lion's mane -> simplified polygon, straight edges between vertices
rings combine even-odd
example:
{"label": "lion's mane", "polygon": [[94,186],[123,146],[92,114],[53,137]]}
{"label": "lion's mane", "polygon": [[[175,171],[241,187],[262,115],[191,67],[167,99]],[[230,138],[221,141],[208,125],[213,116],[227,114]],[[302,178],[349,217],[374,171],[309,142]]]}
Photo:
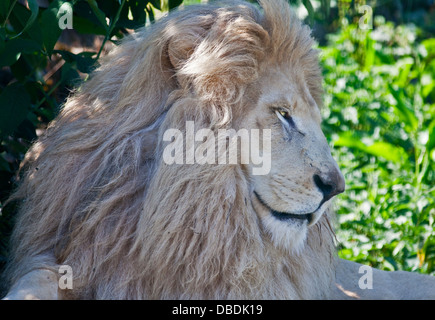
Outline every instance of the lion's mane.
{"label": "lion's mane", "polygon": [[284,1],[262,0],[261,8],[242,2],[199,6],[177,11],[150,27],[139,31],[126,39],[106,57],[88,81],[69,97],[60,114],[28,152],[24,161],[22,181],[12,199],[19,200],[20,208],[12,239],[12,255],[6,274],[10,284],[37,267],[58,272],[58,265],[70,265],[73,271],[74,289],[61,292],[64,298],[89,298],[112,299],[155,298],[321,298],[327,295],[333,278],[334,244],[328,226],[328,213],[310,229],[306,245],[297,255],[274,247],[262,228],[250,201],[249,181],[240,165],[166,165],[162,160],[162,133],[169,128],[184,130],[186,121],[193,120],[198,127],[217,129],[230,127],[250,106],[241,103],[248,85],[257,80],[262,69],[271,64],[297,64],[303,68],[311,94],[321,106],[321,74],[309,29],[301,24]]}

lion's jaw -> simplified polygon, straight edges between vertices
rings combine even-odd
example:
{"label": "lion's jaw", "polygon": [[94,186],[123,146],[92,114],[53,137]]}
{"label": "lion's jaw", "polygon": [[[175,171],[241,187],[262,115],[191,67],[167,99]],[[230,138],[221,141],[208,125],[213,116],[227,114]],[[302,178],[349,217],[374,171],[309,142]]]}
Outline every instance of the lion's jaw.
{"label": "lion's jaw", "polygon": [[343,176],[331,154],[330,149],[320,126],[321,118],[319,109],[311,95],[303,78],[303,73],[296,70],[268,67],[261,78],[261,83],[254,84],[250,89],[258,92],[258,98],[256,104],[251,106],[251,110],[243,122],[245,127],[263,129],[271,129],[271,168],[269,174],[263,175],[252,175],[252,164],[247,172],[250,176],[252,196],[251,201],[265,231],[270,237],[275,246],[297,254],[303,247],[310,227],[314,226],[320,219],[335,195],[344,191],[345,184]]}

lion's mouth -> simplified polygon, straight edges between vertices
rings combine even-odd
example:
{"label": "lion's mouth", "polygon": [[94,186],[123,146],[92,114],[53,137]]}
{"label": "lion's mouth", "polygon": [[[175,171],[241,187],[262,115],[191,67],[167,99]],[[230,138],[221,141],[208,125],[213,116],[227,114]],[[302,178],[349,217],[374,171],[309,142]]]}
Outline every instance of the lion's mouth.
{"label": "lion's mouth", "polygon": [[284,212],[277,211],[273,209],[260,197],[256,191],[254,191],[254,193],[257,198],[262,205],[268,209],[275,218],[281,221],[284,221],[295,220],[303,222],[303,221],[307,221],[308,225],[310,224],[313,219],[313,213],[299,214]]}

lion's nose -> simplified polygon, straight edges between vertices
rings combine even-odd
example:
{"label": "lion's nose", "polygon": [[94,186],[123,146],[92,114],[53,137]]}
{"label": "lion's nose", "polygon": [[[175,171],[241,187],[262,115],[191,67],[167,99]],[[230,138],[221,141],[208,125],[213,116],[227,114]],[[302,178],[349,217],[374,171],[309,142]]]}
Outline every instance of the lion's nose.
{"label": "lion's nose", "polygon": [[313,177],[315,184],[323,194],[323,203],[335,196],[341,193],[345,190],[345,182],[343,177],[340,171],[336,169],[334,169],[324,175],[320,176],[322,175],[315,174]]}

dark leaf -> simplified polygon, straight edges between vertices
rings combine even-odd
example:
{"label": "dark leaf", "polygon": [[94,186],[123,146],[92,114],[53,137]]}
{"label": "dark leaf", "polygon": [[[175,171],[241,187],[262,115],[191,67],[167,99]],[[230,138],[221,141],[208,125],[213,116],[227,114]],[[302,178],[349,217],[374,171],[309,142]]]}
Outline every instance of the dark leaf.
{"label": "dark leaf", "polygon": [[6,38],[6,33],[5,29],[0,27],[0,52],[4,50],[5,46]]}
{"label": "dark leaf", "polygon": [[[25,7],[17,2],[9,18],[9,21],[17,34],[14,37],[20,36],[20,38],[29,38],[41,44],[42,47],[43,42],[42,33],[37,19],[34,13],[36,11],[30,11]],[[31,24],[28,23],[31,22]]]}
{"label": "dark leaf", "polygon": [[314,20],[314,9],[312,5],[310,0],[302,0],[303,5],[304,5],[308,12],[309,20],[310,18],[310,23],[312,24]]}
{"label": "dark leaf", "polygon": [[16,35],[12,38],[15,38],[19,36],[27,30],[35,21],[38,15],[39,10],[39,6],[37,0],[28,0],[27,2],[31,13],[27,21],[24,25],[23,29]]}
{"label": "dark leaf", "polygon": [[4,49],[0,53],[0,67],[12,65],[14,63],[19,59],[22,53],[33,53],[41,50],[40,45],[36,42],[32,40],[26,39],[13,39],[6,42]]}
{"label": "dark leaf", "polygon": [[10,0],[4,0],[0,1],[0,20],[1,22],[6,19],[7,14],[9,10],[11,3],[10,5]]}
{"label": "dark leaf", "polygon": [[132,1],[134,2],[130,2],[130,10],[132,14],[134,22],[138,25],[140,25],[144,26],[146,22],[146,15],[145,8],[147,4],[147,1]]}
{"label": "dark leaf", "polygon": [[332,0],[322,0],[321,2],[322,8],[324,11],[326,17],[329,17],[330,11],[330,1]]}
{"label": "dark leaf", "polygon": [[89,34],[99,34],[104,35],[106,34],[107,26],[101,24],[99,20],[93,12],[91,8],[87,2],[79,1],[74,4],[73,11],[74,9],[73,29],[80,33]]}
{"label": "dark leaf", "polygon": [[[11,168],[10,170],[10,166],[9,164],[4,158],[3,154],[0,154],[0,171],[12,172]],[[3,153],[5,153],[4,151]]]}
{"label": "dark leaf", "polygon": [[84,34],[100,35],[104,35],[106,34],[106,30],[98,24],[98,25],[93,23],[93,22],[84,18],[78,16],[74,16],[73,23],[73,29],[79,33]]}
{"label": "dark leaf", "polygon": [[[88,73],[92,72],[95,67],[95,61],[91,56],[87,56],[82,54],[78,54],[76,59],[77,63],[77,68],[80,72],[90,74]],[[91,53],[94,54],[96,53]]]}
{"label": "dark leaf", "polygon": [[147,7],[146,10],[148,14],[150,22],[153,23],[154,23],[155,19],[154,14],[152,9]]}
{"label": "dark leaf", "polygon": [[62,68],[61,73],[61,81],[67,85],[73,86],[78,84],[80,80],[80,77],[77,71],[74,67],[74,64],[69,63],[65,63]]}
{"label": "dark leaf", "polygon": [[104,12],[100,10],[96,1],[97,0],[87,0],[88,3],[93,12],[97,18],[101,26],[108,30],[108,26],[106,22],[106,16]]}
{"label": "dark leaf", "polygon": [[64,1],[54,0],[50,5],[41,15],[40,24],[43,37],[44,45],[48,54],[50,55],[57,41],[60,36],[62,31],[59,25],[59,19],[58,15],[60,7],[63,5]]}
{"label": "dark leaf", "polygon": [[159,10],[161,10],[161,0],[151,0],[149,1],[153,6],[154,7]]}
{"label": "dark leaf", "polygon": [[184,0],[168,0],[169,11],[170,10],[171,10],[179,6],[183,1]]}
{"label": "dark leaf", "polygon": [[20,124],[20,123],[26,119],[28,111],[29,111],[31,102],[30,97],[26,91],[23,85],[17,83],[13,83],[5,88],[0,95],[0,136],[4,137],[4,136],[12,134]]}

